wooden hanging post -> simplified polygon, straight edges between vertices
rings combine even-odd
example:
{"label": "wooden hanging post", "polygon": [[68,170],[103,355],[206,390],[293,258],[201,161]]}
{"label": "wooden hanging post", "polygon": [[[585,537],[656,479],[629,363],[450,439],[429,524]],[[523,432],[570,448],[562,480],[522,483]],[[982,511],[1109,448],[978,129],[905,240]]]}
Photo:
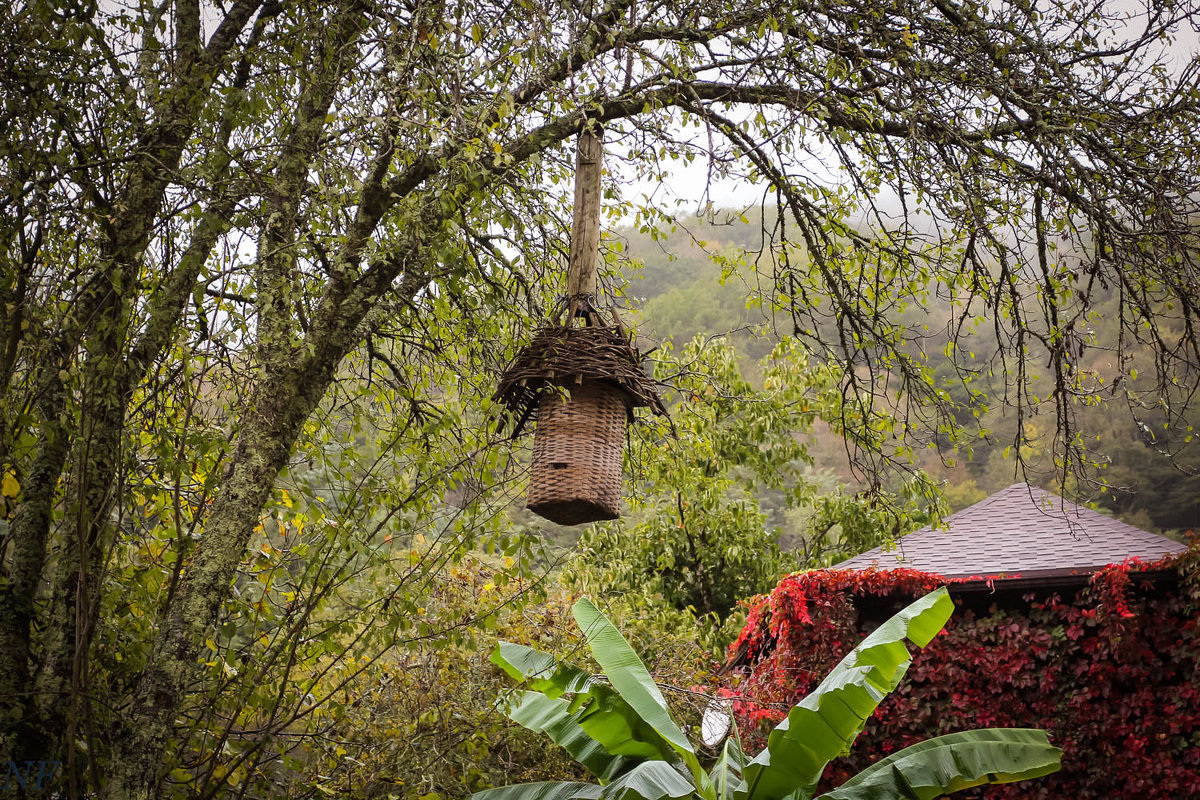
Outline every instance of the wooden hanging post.
{"label": "wooden hanging post", "polygon": [[583,316],[589,325],[603,325],[594,302],[597,286],[597,265],[600,235],[600,223],[603,150],[603,129],[596,124],[581,130],[577,142],[574,208],[568,267],[567,296],[567,325],[571,325],[577,317]]}

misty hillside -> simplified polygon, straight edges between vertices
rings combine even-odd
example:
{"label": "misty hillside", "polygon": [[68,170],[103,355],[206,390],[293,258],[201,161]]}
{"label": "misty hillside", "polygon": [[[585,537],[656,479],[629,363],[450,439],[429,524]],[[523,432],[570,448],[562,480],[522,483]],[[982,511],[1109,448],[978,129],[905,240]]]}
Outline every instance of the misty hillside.
{"label": "misty hillside", "polygon": [[[771,259],[763,244],[769,240],[759,213],[718,212],[708,219],[691,217],[653,235],[628,228],[616,232],[630,263],[621,267],[630,276],[624,299],[642,337],[682,344],[697,336],[727,336],[741,355],[745,376],[754,381],[757,362],[790,330],[790,320],[772,316],[769,305]],[[982,431],[969,448],[929,447],[920,455],[917,465],[944,482],[944,495],[955,511],[1021,479],[1057,491],[1062,487],[1049,450],[1052,435],[1053,405],[1033,409],[1033,435],[1022,444],[1027,462],[1021,471],[1013,455],[1016,413],[1002,401],[1012,379],[992,362],[996,349],[995,331],[986,317],[959,344],[960,352],[992,371],[967,387],[957,378],[944,329],[954,313],[949,303],[932,291],[924,304],[905,311],[909,323],[929,326],[929,343],[922,349],[929,368],[956,403],[955,417],[962,424]],[[1200,463],[1190,430],[1170,425],[1152,405],[1153,395],[1144,386],[1141,397],[1144,411],[1135,418],[1123,401],[1074,408],[1077,427],[1096,456],[1097,468],[1081,482],[1075,475],[1068,479],[1067,492],[1144,529],[1181,536],[1184,531],[1200,528],[1200,480],[1193,466]],[[1081,353],[1080,367],[1113,382],[1121,375],[1108,360],[1109,347],[1118,335],[1114,299],[1088,318],[1089,344]],[[819,468],[850,487],[857,480],[847,467],[845,448],[836,435],[827,431],[810,444]],[[1131,376],[1151,374],[1154,366],[1146,350],[1143,363],[1126,365],[1125,381],[1138,389]]]}

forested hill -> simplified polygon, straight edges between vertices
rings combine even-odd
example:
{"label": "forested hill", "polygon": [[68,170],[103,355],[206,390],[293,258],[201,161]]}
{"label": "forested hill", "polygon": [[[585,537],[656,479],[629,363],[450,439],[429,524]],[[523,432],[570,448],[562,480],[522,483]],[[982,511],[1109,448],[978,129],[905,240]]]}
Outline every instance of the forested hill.
{"label": "forested hill", "polygon": [[[746,377],[756,381],[757,363],[790,328],[790,320],[772,317],[768,304],[759,300],[769,284],[770,256],[762,247],[766,237],[760,212],[735,210],[688,218],[649,234],[628,226],[615,232],[631,263],[621,269],[629,278],[624,294],[643,337],[683,344],[697,335],[729,337],[738,350]],[[1140,411],[1135,415],[1124,401],[1075,408],[1078,426],[1098,464],[1093,482],[1069,479],[1066,492],[1079,500],[1093,502],[1133,525],[1182,538],[1188,530],[1200,529],[1200,456],[1189,427],[1169,423],[1143,386]],[[1020,479],[1057,491],[1061,488],[1049,452],[1053,431],[1053,405],[1050,399],[1032,410],[1031,433],[1022,445],[1029,464],[1021,471],[1012,455],[1017,415],[1003,400],[1005,387],[1013,382],[994,358],[997,338],[989,320],[983,317],[968,339],[959,343],[959,355],[991,370],[991,377],[973,383],[969,389],[957,380],[950,346],[923,347],[928,367],[955,401],[960,422],[987,432],[963,448],[929,447],[920,455],[919,466],[944,483],[944,495],[952,511],[962,508]],[[1118,333],[1115,297],[1110,315],[1104,307],[1088,319],[1087,342],[1080,355],[1081,368],[1137,388],[1138,376],[1154,372],[1149,350],[1140,352],[1116,374],[1108,360]],[[851,482],[840,440],[826,429],[810,445],[818,467]],[[924,319],[934,332],[931,341],[946,345],[949,337],[936,338],[937,326],[952,318],[950,303],[931,290],[922,306],[910,309],[905,316]],[[1049,386],[1042,385],[1041,397],[1050,396]]]}

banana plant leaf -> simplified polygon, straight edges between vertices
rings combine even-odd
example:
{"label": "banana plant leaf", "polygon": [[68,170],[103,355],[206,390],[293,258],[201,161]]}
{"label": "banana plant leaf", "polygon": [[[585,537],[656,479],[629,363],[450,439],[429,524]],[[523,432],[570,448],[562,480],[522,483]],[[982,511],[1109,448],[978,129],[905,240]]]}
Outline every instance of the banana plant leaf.
{"label": "banana plant leaf", "polygon": [[735,735],[730,735],[723,744],[720,754],[710,770],[709,777],[716,791],[716,797],[720,800],[732,800],[733,794],[736,788],[742,785],[742,774],[745,764],[745,756],[735,731]]}
{"label": "banana plant leaf", "polygon": [[689,770],[700,794],[709,794],[711,790],[707,775],[701,767],[692,745],[671,716],[666,701],[646,667],[611,621],[584,597],[573,606],[573,614],[594,655],[613,687],[635,712],[668,743]]}
{"label": "banana plant leaf", "polygon": [[[633,763],[632,759],[610,753],[603,744],[590,736],[578,721],[588,712],[587,708],[572,711],[569,702],[561,698],[552,698],[536,691],[517,691],[503,698],[499,705],[509,718],[531,730],[544,733],[596,776],[602,783],[606,783],[630,768]],[[610,738],[610,746],[620,749],[619,745]]]}
{"label": "banana plant leaf", "polygon": [[490,660],[515,680],[523,683],[527,687],[551,697],[558,697],[564,694],[585,694],[595,686],[604,684],[589,673],[565,662],[560,662],[552,655],[523,645],[501,641],[496,646]]}
{"label": "banana plant leaf", "polygon": [[944,587],[916,601],[891,618],[867,637],[838,664],[818,687],[791,710],[786,718],[769,734],[766,748],[747,764],[743,772],[744,784],[733,791],[735,800],[780,800],[796,793],[810,797],[827,763],[848,748],[883,698],[899,684],[911,661],[905,639],[923,648],[942,628],[953,611],[953,604]]}
{"label": "banana plant leaf", "polygon": [[984,784],[1003,783],[1038,777],[1054,772],[1061,767],[1061,750],[1051,745],[1044,731],[1033,729],[979,729],[937,737],[906,748],[870,766],[833,791],[821,795],[817,800],[929,800],[964,789]]}
{"label": "banana plant leaf", "polygon": [[469,800],[599,800],[604,788],[598,785],[585,783],[552,781],[517,784],[484,790],[470,795]]}
{"label": "banana plant leaf", "polygon": [[573,606],[573,614],[596,658],[613,687],[655,730],[681,753],[695,756],[693,747],[671,716],[666,701],[646,667],[632,648],[609,619],[584,597]]}
{"label": "banana plant leaf", "polygon": [[[610,686],[597,680],[590,674],[571,665],[557,661],[553,656],[522,645],[500,641],[490,659],[526,687],[540,693],[552,700],[571,694],[571,700],[559,708],[608,754],[636,759],[656,758],[671,761],[679,760],[676,750],[628,703]],[[502,698],[501,707],[511,717],[510,702]],[[524,720],[513,717],[514,721],[524,725]],[[596,762],[598,769],[609,770]],[[549,707],[543,707],[543,711],[549,712]],[[608,770],[607,775],[617,774]]]}
{"label": "banana plant leaf", "polygon": [[692,781],[669,764],[662,761],[643,761],[603,788],[600,800],[677,800],[694,795],[696,788]]}
{"label": "banana plant leaf", "polygon": [[688,777],[664,761],[644,761],[637,764],[606,786],[573,782],[543,782],[520,784],[481,791],[471,795],[470,800],[681,800],[694,794],[696,788]]}

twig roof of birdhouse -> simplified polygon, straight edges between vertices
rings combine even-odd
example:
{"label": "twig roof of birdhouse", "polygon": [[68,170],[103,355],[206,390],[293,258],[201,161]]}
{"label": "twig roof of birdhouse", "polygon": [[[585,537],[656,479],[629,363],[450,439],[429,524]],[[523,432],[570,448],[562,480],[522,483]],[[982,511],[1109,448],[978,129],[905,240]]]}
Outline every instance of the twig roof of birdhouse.
{"label": "twig roof of birdhouse", "polygon": [[617,326],[596,325],[580,327],[550,323],[538,329],[531,341],[514,359],[503,374],[493,398],[504,405],[514,421],[514,435],[519,433],[527,422],[534,417],[543,391],[552,386],[568,389],[585,381],[599,381],[615,385],[627,395],[629,408],[648,407],[656,414],[666,415],[666,409],[657,391],[657,384],[642,368],[640,354],[628,336]]}

